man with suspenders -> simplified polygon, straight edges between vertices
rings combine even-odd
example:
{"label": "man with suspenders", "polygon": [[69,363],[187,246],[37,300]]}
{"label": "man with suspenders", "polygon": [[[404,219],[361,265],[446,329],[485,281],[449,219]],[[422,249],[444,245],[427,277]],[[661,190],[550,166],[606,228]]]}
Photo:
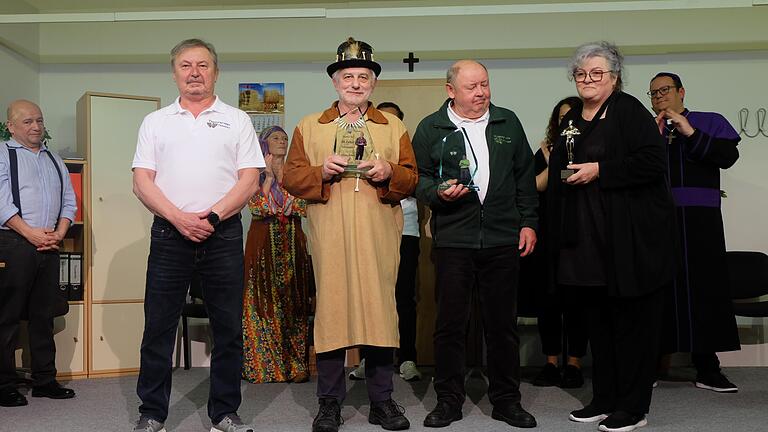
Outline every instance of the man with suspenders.
{"label": "man with suspenders", "polygon": [[7,124],[12,139],[0,144],[0,406],[12,407],[26,405],[28,400],[16,389],[15,353],[17,333],[21,317],[27,315],[33,384],[32,397],[46,397],[56,399],[72,398],[76,395],[73,390],[64,388],[56,381],[55,348],[53,333],[53,321],[59,297],[59,246],[74,218],[76,210],[75,195],[64,163],[60,157],[49,150],[43,141],[45,131],[41,110],[36,104],[25,100],[18,100],[9,104]]}

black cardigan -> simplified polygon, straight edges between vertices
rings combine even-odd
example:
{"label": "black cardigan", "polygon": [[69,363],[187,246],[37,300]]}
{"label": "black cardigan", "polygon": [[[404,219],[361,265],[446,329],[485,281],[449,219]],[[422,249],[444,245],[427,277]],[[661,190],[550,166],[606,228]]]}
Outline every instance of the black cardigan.
{"label": "black cardigan", "polygon": [[[667,177],[667,160],[665,143],[659,132],[653,116],[635,97],[618,91],[609,100],[603,125],[606,138],[605,157],[599,163],[598,187],[605,204],[607,248],[604,252],[609,296],[632,297],[649,294],[663,287],[673,279],[675,268],[675,222],[674,208]],[[551,155],[547,194],[547,201],[549,216],[547,226],[550,287],[555,287],[563,216],[564,189],[560,177],[560,170],[567,165],[564,142],[566,138],[562,137],[556,142]],[[581,111],[574,109],[567,114],[561,124],[579,118]]]}

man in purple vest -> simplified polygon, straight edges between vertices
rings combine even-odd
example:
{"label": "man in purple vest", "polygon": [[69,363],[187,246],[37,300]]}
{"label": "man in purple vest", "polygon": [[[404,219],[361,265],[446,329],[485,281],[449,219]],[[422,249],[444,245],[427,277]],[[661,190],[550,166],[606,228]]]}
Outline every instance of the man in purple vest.
{"label": "man in purple vest", "polygon": [[729,281],[726,264],[724,231],[721,210],[720,170],[730,168],[739,157],[737,146],[740,140],[739,135],[724,117],[718,113],[690,111],[684,107],[685,90],[679,75],[662,71],[651,80],[649,94],[661,133],[668,142],[669,177],[677,213],[679,244],[678,272],[674,288],[668,294],[662,352],[690,352],[697,371],[696,387],[719,392],[734,393],[739,389],[722,374],[716,352],[739,350],[740,344],[729,291]]}

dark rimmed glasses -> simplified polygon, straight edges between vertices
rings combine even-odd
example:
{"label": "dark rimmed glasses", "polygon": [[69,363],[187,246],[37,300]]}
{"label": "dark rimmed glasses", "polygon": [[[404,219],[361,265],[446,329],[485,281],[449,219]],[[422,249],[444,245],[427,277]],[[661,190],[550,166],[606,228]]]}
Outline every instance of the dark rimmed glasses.
{"label": "dark rimmed glasses", "polygon": [[655,90],[651,90],[647,92],[647,95],[651,98],[653,98],[659,96],[659,97],[667,95],[671,89],[675,89],[678,87],[674,85],[668,85],[659,88]]}
{"label": "dark rimmed glasses", "polygon": [[572,73],[572,77],[576,83],[585,83],[588,76],[591,82],[598,82],[602,81],[604,74],[613,72],[615,71],[609,70],[605,71],[601,70],[593,70],[588,72],[580,69]]}

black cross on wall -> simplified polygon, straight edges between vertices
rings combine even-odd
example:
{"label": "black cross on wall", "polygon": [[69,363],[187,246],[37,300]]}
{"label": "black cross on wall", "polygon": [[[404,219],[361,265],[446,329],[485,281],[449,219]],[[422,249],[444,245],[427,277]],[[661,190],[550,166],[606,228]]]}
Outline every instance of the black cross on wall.
{"label": "black cross on wall", "polygon": [[404,63],[408,64],[408,68],[409,72],[413,72],[414,70],[414,64],[419,62],[419,58],[415,57],[413,52],[409,52],[409,53],[408,57],[403,59],[403,63]]}

